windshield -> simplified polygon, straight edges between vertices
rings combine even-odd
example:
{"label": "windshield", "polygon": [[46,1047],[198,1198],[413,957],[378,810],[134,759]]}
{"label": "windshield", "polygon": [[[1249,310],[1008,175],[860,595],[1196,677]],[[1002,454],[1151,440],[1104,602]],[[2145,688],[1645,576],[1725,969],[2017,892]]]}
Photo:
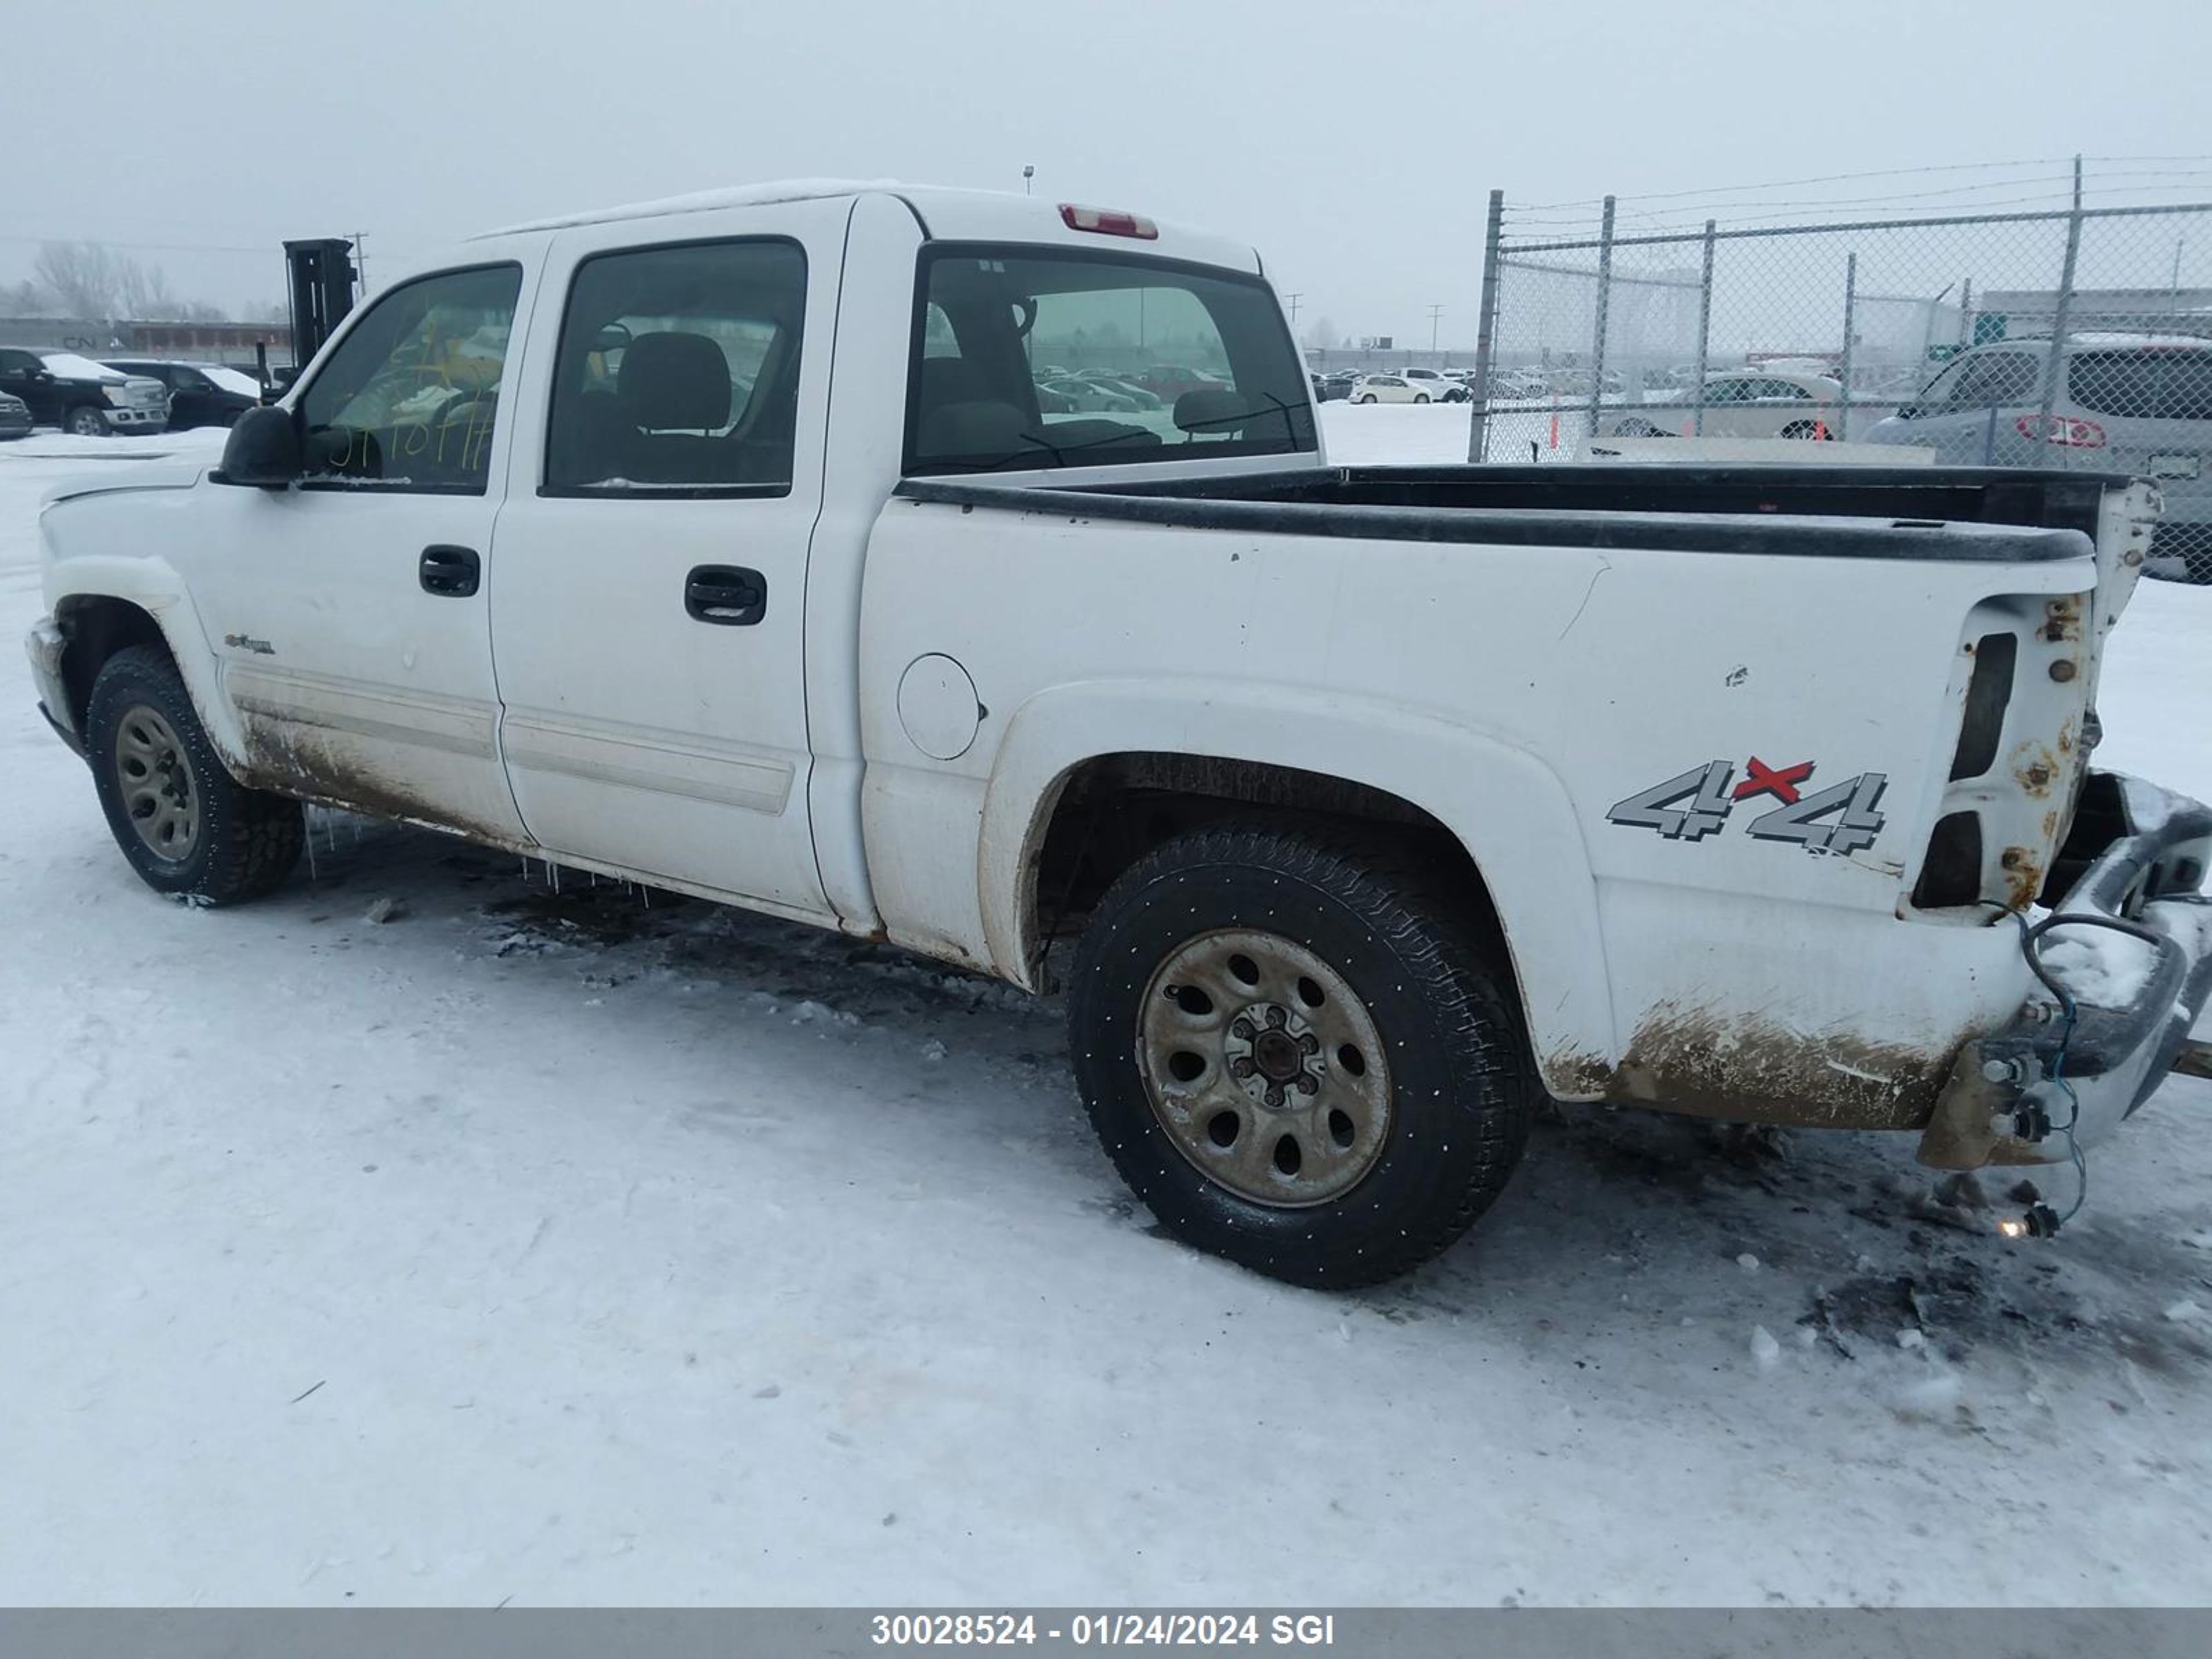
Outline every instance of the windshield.
{"label": "windshield", "polygon": [[907,467],[910,472],[987,471],[1314,452],[1316,447],[1308,380],[1270,288],[1256,276],[1114,253],[1057,253],[1035,249],[947,245],[924,251],[909,395]]}

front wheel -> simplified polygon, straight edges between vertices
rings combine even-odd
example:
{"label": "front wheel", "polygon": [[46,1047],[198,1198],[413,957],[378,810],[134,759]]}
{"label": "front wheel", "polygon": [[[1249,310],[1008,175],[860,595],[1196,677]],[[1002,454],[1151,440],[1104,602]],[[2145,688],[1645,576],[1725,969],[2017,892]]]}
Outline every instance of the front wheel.
{"label": "front wheel", "polygon": [[1499,1194],[1518,1158],[1538,1088],[1506,972],[1489,957],[1457,912],[1458,896],[1435,890],[1419,860],[1391,844],[1261,820],[1191,832],[1159,847],[1122,875],[1097,906],[1078,955],[1068,1005],[1076,1078],[1096,1129],[1123,1178],[1168,1230],[1191,1244],[1279,1279],[1310,1286],[1354,1286],[1394,1277],[1434,1256],[1462,1234]]}
{"label": "front wheel", "polygon": [[246,788],[234,781],[210,744],[172,661],[158,647],[137,646],[118,652],[103,665],[94,684],[85,720],[88,749],[99,798],[118,845],[141,878],[158,891],[201,905],[225,904],[258,896],[283,882],[306,845],[304,810],[295,800]]}
{"label": "front wheel", "polygon": [[70,410],[65,428],[73,435],[95,437],[109,435],[111,428],[106,416],[94,405],[80,404]]}
{"label": "front wheel", "polygon": [[1354,399],[1357,404],[1375,404],[1377,398],[1372,393],[1365,393]]}

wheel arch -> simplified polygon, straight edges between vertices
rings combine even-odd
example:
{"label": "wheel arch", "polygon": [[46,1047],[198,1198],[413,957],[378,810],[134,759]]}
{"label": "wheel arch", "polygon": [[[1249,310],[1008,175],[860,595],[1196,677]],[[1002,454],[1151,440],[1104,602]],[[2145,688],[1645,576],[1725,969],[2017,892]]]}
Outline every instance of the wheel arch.
{"label": "wheel arch", "polygon": [[1431,846],[1468,896],[1472,916],[1495,930],[1548,1086],[1562,1096],[1593,1096],[1614,1060],[1612,1006],[1595,889],[1578,823],[1563,782],[1534,756],[1475,731],[1387,703],[1332,696],[1292,687],[1152,683],[1076,685],[1039,695],[1014,714],[984,798],[977,874],[985,938],[998,971],[1029,988],[1042,988],[1049,930],[1073,882],[1074,899],[1102,881],[1079,846],[1106,814],[1115,819],[1113,862],[1120,868],[1198,814],[1260,807],[1382,823]]}
{"label": "wheel arch", "polygon": [[118,651],[141,643],[159,646],[172,660],[216,754],[235,777],[240,773],[245,755],[242,735],[224,700],[217,693],[216,665],[210,653],[199,647],[197,621],[184,614],[185,601],[88,587],[65,594],[55,602],[52,613],[66,640],[60,665],[70,726],[82,736],[92,690],[101,667]]}

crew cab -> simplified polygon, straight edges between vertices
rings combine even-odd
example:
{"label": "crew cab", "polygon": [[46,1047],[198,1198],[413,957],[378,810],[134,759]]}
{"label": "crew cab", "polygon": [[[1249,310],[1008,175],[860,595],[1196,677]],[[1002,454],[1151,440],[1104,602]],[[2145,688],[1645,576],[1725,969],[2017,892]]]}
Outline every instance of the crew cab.
{"label": "crew cab", "polygon": [[159,434],[168,423],[167,392],[159,380],[126,374],[69,351],[0,346],[0,390],[25,403],[36,423],[55,425],[80,436],[104,436],[119,433]]}
{"label": "crew cab", "polygon": [[[1254,249],[1130,214],[969,191],[811,183],[732,191],[543,222],[483,238],[393,283],[352,313],[278,404],[242,415],[217,465],[149,463],[59,492],[41,514],[46,616],[27,642],[46,717],[82,754],[120,850],[149,886],[194,905],[250,899],[288,878],[314,801],[899,945],[1035,991],[1065,990],[1074,1074],[1108,1154],[1166,1227],[1196,1245],[1297,1283],[1349,1286],[1406,1271],[1456,1238],[1501,1191],[1545,1094],[1773,1122],[1914,1131],[1934,1164],[2065,1163],[2150,1095],[2212,988],[2205,807],[2089,766],[2101,653],[2132,592],[2158,507],[2152,485],[2088,473],[1905,468],[1329,467],[1303,364]],[[1225,368],[1153,410],[1041,410],[1032,364],[1076,374],[1162,346]]]}

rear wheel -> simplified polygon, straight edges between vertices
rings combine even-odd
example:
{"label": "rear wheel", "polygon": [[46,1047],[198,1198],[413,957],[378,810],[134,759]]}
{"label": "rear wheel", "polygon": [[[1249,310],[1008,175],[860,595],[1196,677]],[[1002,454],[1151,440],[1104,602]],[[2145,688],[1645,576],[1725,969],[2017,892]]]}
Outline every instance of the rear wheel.
{"label": "rear wheel", "polygon": [[1427,393],[1416,393],[1413,400],[1417,404],[1426,404],[1430,403],[1431,399]]}
{"label": "rear wheel", "polygon": [[304,810],[297,801],[244,787],[232,778],[209,742],[172,661],[158,647],[137,645],[111,656],[94,682],[85,719],[88,749],[99,797],[118,847],[142,879],[158,891],[201,904],[227,904],[258,896],[282,884],[297,861],[305,842]]}
{"label": "rear wheel", "polygon": [[1780,434],[1784,439],[1807,441],[1831,440],[1833,432],[1823,422],[1813,421],[1797,421],[1785,426]]}
{"label": "rear wheel", "polygon": [[1294,1284],[1342,1287],[1384,1280],[1429,1260],[1463,1233],[1498,1195],[1519,1156],[1537,1088],[1510,983],[1413,860],[1387,842],[1259,821],[1192,832],[1161,846],[1124,874],[1099,903],[1079,953],[1068,1005],[1075,1073],[1095,1127],[1124,1179],[1169,1230],[1194,1246]]}
{"label": "rear wheel", "polygon": [[109,435],[111,428],[106,416],[95,405],[88,404],[77,404],[69,411],[65,423],[66,430],[74,435],[95,437]]}
{"label": "rear wheel", "polygon": [[1360,395],[1353,401],[1364,404],[1374,404],[1376,401],[1376,396],[1370,392]]}

